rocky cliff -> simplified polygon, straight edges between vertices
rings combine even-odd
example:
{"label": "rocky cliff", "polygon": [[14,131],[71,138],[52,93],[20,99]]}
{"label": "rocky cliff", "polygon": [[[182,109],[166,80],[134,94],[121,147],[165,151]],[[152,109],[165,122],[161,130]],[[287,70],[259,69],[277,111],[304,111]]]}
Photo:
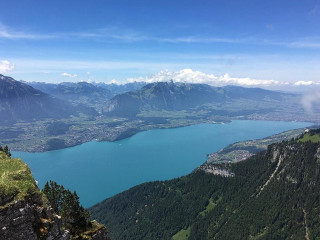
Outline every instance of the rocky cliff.
{"label": "rocky cliff", "polygon": [[68,230],[63,229],[61,217],[54,212],[43,193],[41,193],[35,182],[27,165],[20,159],[12,159],[0,150],[0,240],[38,240],[42,239],[51,240],[70,240],[74,239],[109,240],[105,226],[93,222],[93,227],[80,235],[75,236],[71,236]]}
{"label": "rocky cliff", "polygon": [[26,199],[13,201],[9,203],[2,202],[0,209],[0,239],[13,240],[21,239],[30,240],[45,239],[66,240],[70,239],[69,232],[66,230],[62,230],[61,225],[61,218],[53,212],[49,206],[44,206],[40,194],[36,193]]}

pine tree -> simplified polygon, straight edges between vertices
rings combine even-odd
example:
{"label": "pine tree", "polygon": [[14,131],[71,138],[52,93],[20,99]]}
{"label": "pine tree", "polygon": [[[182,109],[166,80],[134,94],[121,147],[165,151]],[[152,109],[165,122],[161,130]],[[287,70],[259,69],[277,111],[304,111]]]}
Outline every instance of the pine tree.
{"label": "pine tree", "polygon": [[56,213],[59,213],[61,209],[64,195],[64,190],[65,192],[63,185],[59,185],[55,182],[50,180],[50,183],[47,182],[44,187],[42,191],[45,193],[48,199],[51,206]]}
{"label": "pine tree", "polygon": [[76,192],[72,193],[70,190],[66,189],[61,185],[58,185],[55,181],[51,181],[46,183],[42,191],[47,197],[51,206],[57,214],[61,215],[64,227],[70,231],[72,235],[77,234],[83,232],[93,226],[90,220],[90,216],[89,212],[84,209],[80,204],[79,198]]}
{"label": "pine tree", "polygon": [[11,158],[11,154],[7,145],[6,145],[3,150],[9,158]]}

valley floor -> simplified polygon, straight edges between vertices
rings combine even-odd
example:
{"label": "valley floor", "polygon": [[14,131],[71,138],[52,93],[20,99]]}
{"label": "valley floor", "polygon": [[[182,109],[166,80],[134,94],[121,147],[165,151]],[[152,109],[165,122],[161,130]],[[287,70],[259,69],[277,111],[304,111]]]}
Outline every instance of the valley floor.
{"label": "valley floor", "polygon": [[[130,137],[139,132],[154,129],[174,128],[188,126],[203,123],[227,123],[233,120],[258,120],[281,121],[292,121],[292,119],[296,119],[295,121],[317,122],[314,120],[302,115],[298,120],[296,116],[286,115],[279,116],[275,114],[258,115],[254,114],[247,116],[232,117],[220,116],[214,116],[206,117],[199,115],[182,112],[158,112],[150,115],[147,114],[139,118],[132,119],[120,118],[113,118],[102,116],[92,119],[87,116],[81,116],[64,119],[58,121],[46,120],[29,123],[17,123],[10,126],[0,126],[0,143],[3,145],[8,145],[12,151],[33,152],[43,152],[76,146],[86,142],[95,141],[115,141]],[[50,128],[53,123],[55,130],[51,131]]]}

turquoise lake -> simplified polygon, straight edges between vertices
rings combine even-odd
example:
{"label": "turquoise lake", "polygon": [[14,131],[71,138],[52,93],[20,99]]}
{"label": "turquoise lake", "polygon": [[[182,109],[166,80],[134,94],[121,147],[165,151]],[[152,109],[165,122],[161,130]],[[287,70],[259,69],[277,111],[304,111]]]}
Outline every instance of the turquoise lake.
{"label": "turquoise lake", "polygon": [[35,178],[39,183],[41,189],[47,180],[53,180],[72,190],[76,190],[83,205],[88,207],[118,193],[138,184],[149,181],[170,179],[188,174],[206,160],[206,154],[215,152],[221,148],[238,141],[261,138],[292,129],[310,126],[312,123],[239,120],[226,124],[202,124],[179,128],[151,130],[139,133],[129,138],[115,142],[90,142],[77,146],[64,149],[41,153],[13,152],[13,156],[22,158],[30,167]]}

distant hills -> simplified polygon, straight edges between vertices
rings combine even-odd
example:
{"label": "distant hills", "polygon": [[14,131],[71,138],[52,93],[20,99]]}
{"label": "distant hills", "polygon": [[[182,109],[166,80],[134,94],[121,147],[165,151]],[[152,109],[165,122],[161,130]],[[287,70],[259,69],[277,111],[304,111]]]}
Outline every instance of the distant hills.
{"label": "distant hills", "polygon": [[[215,87],[204,84],[195,84],[168,82],[158,82],[154,83],[136,82],[122,85],[84,82],[72,83],[49,84],[41,82],[34,82],[28,83],[14,80],[13,78],[0,75],[0,134],[2,143],[10,146],[12,150],[35,151],[51,150],[75,145],[93,140],[104,141],[113,141],[129,137],[138,132],[156,128],[170,128],[202,123],[228,122],[237,119],[261,120],[304,121],[317,122],[320,117],[320,113],[317,109],[311,114],[305,111],[301,103],[301,95],[272,91],[256,88],[247,88],[235,86]],[[57,131],[53,128],[59,126]]]}
{"label": "distant hills", "polygon": [[[297,102],[297,95],[272,91],[256,88],[245,88],[236,86],[214,87],[204,84],[176,83],[172,82],[162,82],[152,83],[145,86],[138,90],[120,94],[112,98],[109,103],[108,111],[110,116],[134,117],[141,112],[158,110],[175,111],[208,109],[215,112],[220,111],[219,114],[226,115],[231,113],[230,105],[241,103],[241,110],[244,112],[249,109],[258,110],[257,108],[252,108],[253,104],[270,103],[282,105],[288,103],[288,100]],[[271,108],[276,107],[271,105]],[[238,113],[242,115],[244,113]]]}
{"label": "distant hills", "polygon": [[105,101],[112,97],[112,93],[108,89],[102,88],[86,82],[82,82],[74,83],[69,82],[57,84],[52,84],[40,82],[30,82],[29,85],[46,93],[61,99],[71,101],[85,103],[91,103],[99,101]]}
{"label": "distant hills", "polygon": [[4,76],[0,74],[0,122],[5,123],[11,123],[19,121],[30,121],[48,118],[54,118],[52,119],[60,118],[58,119],[68,117],[73,114],[76,114],[79,109],[54,97],[32,87],[24,83],[14,80],[13,78]]}
{"label": "distant hills", "polygon": [[112,239],[171,239],[175,240],[218,239],[317,239],[320,235],[320,190],[319,186],[320,182],[320,130],[313,130],[297,139],[269,145],[267,149],[245,160],[234,164],[228,163],[213,164],[214,171],[207,173],[201,170],[196,171],[186,176],[168,181],[159,181],[142,184],[108,199],[94,206],[90,209],[92,217],[108,225]]}
{"label": "distant hills", "polygon": [[106,89],[111,92],[113,96],[127,92],[132,91],[134,91],[140,89],[146,85],[148,84],[145,82],[134,82],[123,84],[114,84],[97,83],[93,82],[92,84],[99,87]]}
{"label": "distant hills", "polygon": [[[64,109],[68,108],[68,113],[72,114],[80,110],[75,108],[75,106],[80,106],[90,108],[94,108],[96,112],[108,117],[143,118],[145,114],[149,117],[157,118],[162,117],[159,111],[169,111],[174,113],[184,111],[193,111],[195,116],[208,117],[214,115],[222,117],[230,117],[254,114],[263,114],[285,109],[288,110],[299,102],[299,95],[266,90],[257,88],[246,88],[235,86],[215,87],[204,84],[194,84],[167,82],[147,83],[130,83],[122,85],[98,83],[92,83],[82,82],[74,83],[68,82],[57,84],[52,84],[40,82],[23,83],[16,81],[10,87],[17,88],[16,93],[21,92],[21,85],[25,89],[29,88],[30,96],[34,96],[38,94],[38,98],[32,98],[28,97],[29,103],[25,102],[23,106],[28,107],[32,104],[32,101],[36,101],[45,97],[55,102],[52,106],[59,106],[58,99],[71,103],[74,107],[70,107],[67,103],[55,117],[56,111],[52,108],[44,108],[56,118],[60,115],[65,117]],[[97,115],[94,112],[82,109],[85,114],[89,114]],[[2,83],[6,78],[15,81],[11,78],[3,76]],[[2,86],[4,95],[5,90],[5,86]],[[19,100],[19,93],[15,99]],[[27,84],[31,86],[27,88]],[[27,119],[26,115],[22,114]],[[41,115],[42,111],[38,113]]]}
{"label": "distant hills", "polygon": [[65,82],[57,84],[48,83],[40,82],[29,82],[25,83],[37,89],[62,100],[67,101],[74,104],[81,104],[90,107],[92,107],[101,114],[102,112],[106,111],[109,100],[113,97],[124,92],[137,90],[146,85],[146,83],[140,82],[129,83],[121,85],[113,84],[98,83],[78,82]]}
{"label": "distant hills", "polygon": [[121,85],[113,84],[98,83],[78,82],[65,82],[57,84],[48,83],[40,82],[29,82],[25,83],[33,87],[46,93],[61,99],[70,101],[75,102],[80,102],[86,104],[90,104],[99,102],[104,103],[109,99],[113,97],[118,94],[124,93],[124,92],[137,90],[146,85],[147,84],[142,82],[136,83],[129,83]]}
{"label": "distant hills", "polygon": [[109,111],[112,115],[127,116],[134,116],[142,110],[164,110],[175,111],[184,110],[196,107],[209,102],[213,102],[220,103],[225,101],[224,92],[218,88],[213,88],[209,85],[193,84],[182,84],[170,82],[160,82],[156,83],[152,83],[145,86],[139,90],[129,92],[118,95],[111,99],[109,106]]}

